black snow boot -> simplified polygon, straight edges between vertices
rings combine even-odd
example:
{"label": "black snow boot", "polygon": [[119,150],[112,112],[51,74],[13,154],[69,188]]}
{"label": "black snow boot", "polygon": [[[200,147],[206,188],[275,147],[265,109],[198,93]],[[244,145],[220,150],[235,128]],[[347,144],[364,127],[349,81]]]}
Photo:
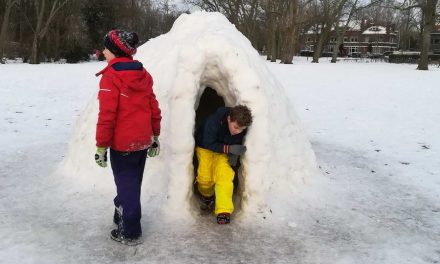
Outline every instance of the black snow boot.
{"label": "black snow boot", "polygon": [[208,197],[206,197],[202,195],[199,196],[200,208],[201,210],[207,212],[211,212],[214,208],[215,201],[214,196]]}
{"label": "black snow boot", "polygon": [[114,213],[113,219],[114,225],[115,223],[118,227],[119,225],[120,224],[122,219],[121,212],[119,208],[115,208]]}
{"label": "black snow boot", "polygon": [[112,229],[110,236],[112,240],[119,242],[125,245],[131,246],[135,246],[143,243],[141,236],[140,236],[136,238],[128,238],[123,235],[120,230],[116,229],[114,229],[113,231]]}
{"label": "black snow boot", "polygon": [[220,224],[229,224],[230,222],[230,214],[228,213],[221,213],[217,215],[217,223]]}

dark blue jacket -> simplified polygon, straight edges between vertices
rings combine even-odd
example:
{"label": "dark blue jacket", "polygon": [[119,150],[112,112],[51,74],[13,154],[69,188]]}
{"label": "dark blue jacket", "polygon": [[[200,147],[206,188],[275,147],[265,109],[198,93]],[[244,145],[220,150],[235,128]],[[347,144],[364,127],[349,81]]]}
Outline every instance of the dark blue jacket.
{"label": "dark blue jacket", "polygon": [[243,144],[243,139],[247,131],[247,129],[240,133],[236,135],[232,136],[229,131],[227,117],[229,115],[231,108],[227,107],[220,107],[215,113],[211,115],[204,121],[200,127],[196,132],[196,146],[213,151],[219,153],[228,153],[228,145]]}

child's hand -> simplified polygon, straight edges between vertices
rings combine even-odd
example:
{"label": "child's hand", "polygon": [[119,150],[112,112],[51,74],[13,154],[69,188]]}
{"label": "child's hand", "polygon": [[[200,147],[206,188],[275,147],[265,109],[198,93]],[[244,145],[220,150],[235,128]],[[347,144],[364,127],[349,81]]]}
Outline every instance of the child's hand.
{"label": "child's hand", "polygon": [[147,155],[150,157],[155,157],[159,155],[160,151],[160,143],[157,135],[153,137],[153,142],[147,151]]}
{"label": "child's hand", "polygon": [[228,153],[236,155],[243,155],[246,151],[246,147],[242,145],[230,145],[229,147],[229,151]]}
{"label": "child's hand", "polygon": [[105,147],[97,147],[96,153],[95,156],[95,161],[99,166],[103,167],[107,167],[107,148]]}
{"label": "child's hand", "polygon": [[229,163],[231,167],[235,167],[237,165],[239,156],[237,155],[232,154],[228,154],[228,163]]}

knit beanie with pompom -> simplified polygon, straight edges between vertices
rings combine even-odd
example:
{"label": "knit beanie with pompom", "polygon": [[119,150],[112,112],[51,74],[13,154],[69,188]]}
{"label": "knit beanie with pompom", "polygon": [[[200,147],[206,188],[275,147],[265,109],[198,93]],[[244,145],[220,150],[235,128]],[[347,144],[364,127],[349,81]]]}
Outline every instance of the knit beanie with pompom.
{"label": "knit beanie with pompom", "polygon": [[129,32],[122,30],[115,29],[110,31],[105,35],[104,40],[104,46],[110,51],[117,57],[127,57],[132,56],[136,53],[139,40],[138,35],[134,32]]}

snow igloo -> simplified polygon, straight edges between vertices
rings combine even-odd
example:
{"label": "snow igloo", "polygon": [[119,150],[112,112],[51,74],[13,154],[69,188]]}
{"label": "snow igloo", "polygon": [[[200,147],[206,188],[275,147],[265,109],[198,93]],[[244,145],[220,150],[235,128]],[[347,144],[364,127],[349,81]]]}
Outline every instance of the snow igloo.
{"label": "snow igloo", "polygon": [[[248,39],[243,35],[220,13],[197,12],[192,14],[183,14],[175,22],[172,28],[168,33],[150,40],[139,48],[135,58],[143,63],[154,79],[154,90],[162,111],[161,136],[160,134],[161,150],[159,157],[147,159],[143,185],[142,200],[144,214],[152,214],[164,220],[177,220],[183,217],[196,220],[199,214],[193,190],[194,168],[195,129],[199,122],[213,112],[219,106],[247,105],[252,110],[253,122],[245,138],[246,153],[241,160],[241,165],[238,171],[238,186],[234,192],[235,218],[246,219],[250,217],[261,216],[265,218],[280,217],[296,202],[295,198],[306,182],[315,172],[315,158],[309,142],[303,132],[292,105],[288,100],[283,88],[268,69],[264,60],[252,46]],[[80,117],[71,144],[69,154],[63,165],[65,172],[86,188],[92,188],[109,194],[109,199],[115,194],[115,190],[111,169],[98,167],[91,157],[95,150],[95,135],[98,107],[98,100],[94,99]]]}

